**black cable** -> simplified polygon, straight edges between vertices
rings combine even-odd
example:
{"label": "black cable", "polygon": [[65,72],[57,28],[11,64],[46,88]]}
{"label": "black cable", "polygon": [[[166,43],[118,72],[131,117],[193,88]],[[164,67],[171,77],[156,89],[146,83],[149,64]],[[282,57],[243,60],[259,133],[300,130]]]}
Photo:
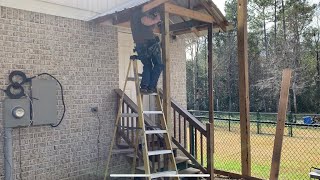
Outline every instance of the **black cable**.
{"label": "black cable", "polygon": [[58,127],[61,123],[64,118],[66,110],[66,107],[64,98],[63,87],[59,80],[52,75],[48,73],[40,73],[42,74],[38,74],[38,75],[31,78],[29,79],[33,79],[33,78],[45,75],[49,76],[55,80],[56,80],[60,87],[61,91],[61,98],[63,106],[63,113],[61,118],[59,122],[57,122],[59,123],[55,125],[51,125],[51,127]]}
{"label": "black cable", "polygon": [[100,142],[101,126],[101,119],[98,112],[94,112],[92,113],[96,114],[98,121],[98,129],[97,144],[97,154],[98,158],[97,162],[96,173],[97,177],[99,176],[99,172],[98,174],[100,163]]}

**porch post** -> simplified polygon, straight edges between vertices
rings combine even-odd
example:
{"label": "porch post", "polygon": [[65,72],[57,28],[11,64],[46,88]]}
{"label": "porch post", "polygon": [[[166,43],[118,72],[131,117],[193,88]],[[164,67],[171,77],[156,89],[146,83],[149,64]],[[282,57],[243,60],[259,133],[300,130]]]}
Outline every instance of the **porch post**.
{"label": "porch post", "polygon": [[250,123],[249,94],[249,90],[248,67],[248,50],[247,27],[247,0],[238,0],[238,35],[237,33],[238,39],[238,51],[239,73],[239,92],[240,100],[239,104],[240,110],[240,120],[241,142],[241,153],[242,175],[245,176],[251,176],[251,158],[250,135]]}
{"label": "porch post", "polygon": [[207,163],[208,161],[208,173],[210,173],[210,180],[214,180],[214,108],[213,81],[213,41],[212,43],[213,35],[213,25],[210,23],[208,26],[208,76],[209,102],[209,122],[206,127],[207,127],[207,142],[207,151],[208,157]]}
{"label": "porch post", "polygon": [[164,4],[162,7],[161,17],[162,21],[161,33],[162,41],[162,60],[164,64],[165,67],[163,73],[163,106],[164,112],[168,127],[171,131],[171,126],[172,122],[170,121],[171,119],[171,99],[170,84],[171,70],[169,50],[170,39],[169,20],[169,14],[166,10]]}

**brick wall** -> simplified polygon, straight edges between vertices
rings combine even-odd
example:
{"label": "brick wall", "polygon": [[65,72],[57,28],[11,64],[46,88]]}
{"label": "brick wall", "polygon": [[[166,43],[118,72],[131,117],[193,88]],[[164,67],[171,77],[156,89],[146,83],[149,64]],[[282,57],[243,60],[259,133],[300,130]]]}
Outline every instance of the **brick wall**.
{"label": "brick wall", "polygon": [[[65,18],[9,8],[1,7],[0,28],[0,88],[5,88],[8,84],[8,74],[14,70],[22,70],[29,76],[45,72],[52,74],[58,78],[64,86],[67,111],[64,121],[58,128],[52,128],[48,126],[43,126],[24,128],[13,128],[13,136],[14,161],[12,168],[14,179],[46,180],[69,179],[96,179],[96,175],[103,175],[106,158],[113,132],[113,124],[116,114],[116,97],[113,90],[119,86],[117,29],[113,27],[99,27],[86,22]],[[175,40],[171,46],[172,70],[172,97],[186,107],[186,79],[184,40]],[[130,167],[123,156],[113,158],[112,164],[114,172],[129,172]],[[0,103],[0,126],[1,130],[0,147],[0,153],[3,154],[2,108],[4,104]],[[100,127],[98,117],[90,112],[90,107],[99,106]],[[0,179],[4,179],[3,163],[4,163],[3,155],[0,155]],[[0,91],[0,101],[6,96]],[[97,139],[100,135],[99,152]],[[100,155],[100,161],[97,160]],[[57,115],[60,117],[61,112]]]}
{"label": "brick wall", "polygon": [[[111,139],[116,110],[116,97],[112,89],[118,88],[118,68],[117,29],[113,27],[98,27],[82,21],[3,7],[1,7],[0,30],[0,88],[5,88],[8,84],[7,75],[13,70],[22,70],[29,76],[44,72],[50,73],[57,77],[64,86],[67,111],[64,121],[57,129],[46,126],[23,128],[14,128],[13,133],[14,163],[12,167],[14,174],[14,179],[46,180],[71,179],[93,179],[97,169],[98,156],[97,141],[99,125],[97,117],[90,112],[90,107],[99,106],[101,124],[100,147],[100,153],[101,160],[99,169],[100,173],[106,168],[104,164]],[[3,162],[3,136],[1,136],[0,149],[0,179],[4,179]],[[113,162],[114,169],[122,170],[124,159],[119,159]],[[2,102],[0,108],[0,126],[2,126]],[[6,97],[0,91],[0,101]]]}

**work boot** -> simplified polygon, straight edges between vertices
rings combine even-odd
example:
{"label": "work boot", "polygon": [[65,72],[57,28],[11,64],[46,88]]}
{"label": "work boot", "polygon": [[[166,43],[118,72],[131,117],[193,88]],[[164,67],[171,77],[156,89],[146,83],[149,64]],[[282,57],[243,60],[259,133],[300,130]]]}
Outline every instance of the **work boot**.
{"label": "work boot", "polygon": [[149,94],[149,90],[146,88],[140,88],[140,93],[143,94]]}
{"label": "work boot", "polygon": [[150,94],[154,93],[157,93],[157,89],[155,88],[148,88],[148,93]]}

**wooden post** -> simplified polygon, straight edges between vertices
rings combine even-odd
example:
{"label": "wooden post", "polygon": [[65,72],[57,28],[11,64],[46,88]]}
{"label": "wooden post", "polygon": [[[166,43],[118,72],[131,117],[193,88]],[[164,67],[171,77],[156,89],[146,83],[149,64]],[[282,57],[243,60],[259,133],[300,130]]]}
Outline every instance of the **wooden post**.
{"label": "wooden post", "polygon": [[161,34],[162,36],[162,60],[164,64],[165,67],[163,73],[163,105],[165,116],[165,118],[168,123],[168,128],[171,130],[170,124],[171,125],[170,119],[171,121],[171,98],[170,85],[171,69],[169,51],[170,40],[169,19],[169,14],[166,10],[164,5],[162,8],[161,18],[162,20]]}
{"label": "wooden post", "polygon": [[210,175],[210,180],[214,180],[214,113],[213,115],[214,109],[213,82],[213,41],[212,43],[213,35],[213,25],[209,23],[208,28],[208,77],[209,103],[209,124],[207,124],[207,133],[208,131],[207,138],[207,150],[208,158],[207,156],[208,168],[208,172]]}
{"label": "wooden post", "polygon": [[270,180],[277,180],[279,176],[280,162],[281,158],[281,154],[283,139],[285,124],[288,105],[289,87],[290,89],[292,69],[285,69],[283,72],[282,79],[280,97],[279,105],[278,109],[277,124],[275,139],[274,144],[273,154],[271,168],[270,176]]}
{"label": "wooden post", "polygon": [[209,180],[213,180],[214,178],[214,137],[213,124],[209,123],[206,124],[207,136],[207,170],[209,175],[210,173],[210,178],[207,179]]}
{"label": "wooden post", "polygon": [[240,110],[240,118],[241,140],[241,157],[242,171],[242,175],[247,176],[251,176],[251,157],[250,138],[250,134],[249,101],[249,90],[248,67],[248,49],[247,26],[247,0],[238,0],[238,50],[239,72],[239,84],[240,106],[239,104]]}

